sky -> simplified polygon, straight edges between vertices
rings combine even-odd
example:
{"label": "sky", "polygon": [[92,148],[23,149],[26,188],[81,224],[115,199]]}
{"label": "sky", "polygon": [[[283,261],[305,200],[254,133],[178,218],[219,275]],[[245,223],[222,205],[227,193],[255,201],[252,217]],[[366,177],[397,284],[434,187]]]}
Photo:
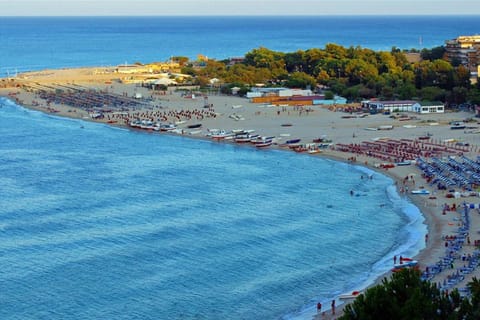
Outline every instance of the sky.
{"label": "sky", "polygon": [[0,16],[179,16],[202,15],[317,15],[473,15],[480,15],[480,0],[0,0]]}

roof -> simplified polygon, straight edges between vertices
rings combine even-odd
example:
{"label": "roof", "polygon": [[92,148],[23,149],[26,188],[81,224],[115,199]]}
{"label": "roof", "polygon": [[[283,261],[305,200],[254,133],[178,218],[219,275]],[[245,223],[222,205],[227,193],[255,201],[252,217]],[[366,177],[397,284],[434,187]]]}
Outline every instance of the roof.
{"label": "roof", "polygon": [[439,101],[423,101],[419,102],[421,106],[444,106],[444,103]]}
{"label": "roof", "polygon": [[370,104],[374,104],[391,105],[402,105],[409,104],[413,105],[413,104],[417,103],[417,101],[409,100],[394,100],[392,101],[371,101],[367,102]]}

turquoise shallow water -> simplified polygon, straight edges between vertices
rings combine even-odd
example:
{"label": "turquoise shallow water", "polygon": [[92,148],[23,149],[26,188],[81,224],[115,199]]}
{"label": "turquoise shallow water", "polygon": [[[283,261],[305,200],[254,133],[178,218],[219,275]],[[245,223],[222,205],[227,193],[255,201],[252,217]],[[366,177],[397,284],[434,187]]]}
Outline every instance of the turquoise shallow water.
{"label": "turquoise shallow water", "polygon": [[[132,319],[270,319],[308,316],[317,300],[324,301],[325,305],[335,296],[368,283],[391,266],[391,256],[396,253],[413,254],[421,248],[425,226],[417,209],[396,194],[391,179],[363,168],[324,159],[271,150],[262,150],[164,135],[139,133],[98,124],[60,118],[24,109],[2,99],[0,111],[0,182],[2,196],[0,200],[0,318],[5,319],[90,319],[109,318]],[[374,179],[359,179],[371,173]],[[350,196],[349,190],[355,190],[356,196]]]}

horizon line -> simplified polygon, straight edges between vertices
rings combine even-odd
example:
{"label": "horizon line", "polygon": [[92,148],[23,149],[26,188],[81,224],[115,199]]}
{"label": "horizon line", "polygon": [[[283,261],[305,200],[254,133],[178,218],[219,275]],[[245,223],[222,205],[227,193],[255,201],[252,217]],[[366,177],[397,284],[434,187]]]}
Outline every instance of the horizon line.
{"label": "horizon line", "polygon": [[305,17],[379,17],[455,17],[463,17],[467,16],[472,17],[479,17],[480,14],[456,13],[437,13],[427,14],[423,13],[419,14],[411,13],[383,14],[379,13],[359,14],[344,14],[340,13],[334,14],[328,14],[255,14],[211,14],[207,15],[197,14],[179,14],[157,15],[122,15],[124,14],[118,15],[0,15],[1,18],[32,18],[36,17],[40,18],[47,17],[70,17],[74,18],[81,17],[152,17],[244,17],[242,18],[251,17]]}

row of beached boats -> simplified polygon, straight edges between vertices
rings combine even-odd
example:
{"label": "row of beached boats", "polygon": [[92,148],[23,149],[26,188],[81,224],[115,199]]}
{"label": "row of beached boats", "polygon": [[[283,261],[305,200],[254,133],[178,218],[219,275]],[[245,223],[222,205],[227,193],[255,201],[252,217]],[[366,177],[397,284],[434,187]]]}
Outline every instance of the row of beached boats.
{"label": "row of beached boats", "polygon": [[294,139],[289,139],[282,143],[279,141],[283,138],[277,138],[274,136],[263,136],[254,133],[254,130],[235,130],[229,131],[217,129],[209,129],[207,135],[207,136],[216,141],[229,140],[241,144],[251,143],[258,148],[263,148],[275,145],[288,148],[296,152],[319,153],[323,149],[330,147],[332,141],[322,138],[314,139],[312,143],[301,143],[301,139],[298,138]]}
{"label": "row of beached boats", "polygon": [[177,125],[173,123],[169,123],[157,122],[149,120],[134,120],[129,123],[129,126],[135,128],[147,130],[160,131],[171,131],[180,130],[182,129],[178,129]]}
{"label": "row of beached boats", "polygon": [[[139,129],[156,131],[160,131],[176,133],[182,134],[184,133],[184,129],[178,127],[178,125],[182,124],[186,121],[181,121],[174,123],[166,123],[157,121],[145,120],[137,120],[130,121],[129,125],[130,127]],[[203,126],[199,123],[197,124],[191,124],[184,127],[190,129],[197,129]]]}
{"label": "row of beached boats", "polygon": [[275,136],[263,136],[256,134],[254,134],[254,130],[233,130],[231,131],[215,129],[209,129],[207,135],[207,136],[216,141],[227,140],[233,141],[237,143],[243,143],[241,144],[249,143],[253,144],[255,147],[260,148],[269,147],[275,143]]}
{"label": "row of beached boats", "polygon": [[[265,148],[274,145],[288,148],[296,152],[319,153],[321,148],[322,149],[328,148],[332,142],[323,138],[314,139],[312,143],[301,143],[301,139],[290,139],[282,143],[276,142],[282,139],[274,136],[263,136],[255,133],[254,130],[245,130],[241,129],[228,131],[221,129],[209,129],[206,136],[216,141],[232,141],[239,144],[251,144],[258,148]],[[186,133],[184,129],[178,127],[178,124],[174,123],[169,123],[157,122],[149,120],[134,120],[129,123],[130,127],[146,130],[168,132],[182,134]],[[185,128],[192,129],[198,129],[202,126],[198,124],[196,125],[189,125]],[[197,131],[190,131],[189,134],[197,134],[201,133],[201,129]]]}

